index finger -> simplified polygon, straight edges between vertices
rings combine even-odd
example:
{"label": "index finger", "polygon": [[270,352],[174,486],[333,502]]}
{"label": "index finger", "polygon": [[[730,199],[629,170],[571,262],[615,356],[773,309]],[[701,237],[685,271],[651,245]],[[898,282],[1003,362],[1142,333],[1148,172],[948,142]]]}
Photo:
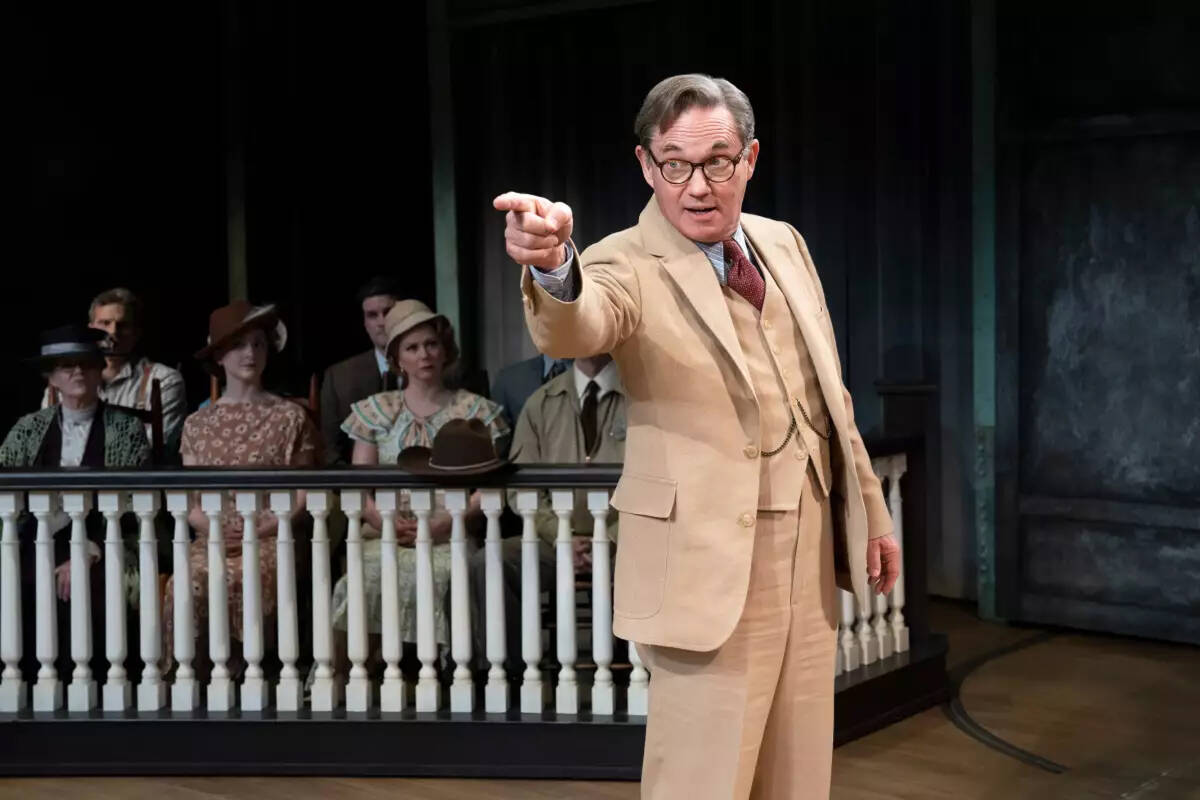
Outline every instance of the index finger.
{"label": "index finger", "polygon": [[495,210],[532,213],[542,216],[548,212],[551,205],[546,199],[533,195],[514,192],[507,192],[496,197],[493,201]]}

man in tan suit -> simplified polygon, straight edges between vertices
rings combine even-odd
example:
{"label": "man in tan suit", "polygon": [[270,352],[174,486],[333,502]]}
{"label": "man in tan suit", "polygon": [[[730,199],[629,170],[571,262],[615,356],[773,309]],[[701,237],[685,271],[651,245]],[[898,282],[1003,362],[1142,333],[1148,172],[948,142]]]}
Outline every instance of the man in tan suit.
{"label": "man in tan suit", "polygon": [[833,675],[838,607],[835,584],[854,591],[860,602],[891,588],[899,573],[899,554],[880,489],[854,421],[819,278],[802,237],[788,224],[740,212],[759,151],[750,102],[732,83],[699,74],[665,79],[649,92],[635,122],[636,157],[653,195],[634,227],[611,235],[578,255],[569,239],[574,221],[567,205],[510,192],[493,201],[506,215],[507,253],[521,265],[527,326],[539,351],[558,358],[612,352],[626,390],[628,422],[625,469],[611,501],[620,514],[621,545],[616,558],[614,632],[637,643],[652,674],[642,795],[657,798],[809,798],[828,797],[833,730]]}

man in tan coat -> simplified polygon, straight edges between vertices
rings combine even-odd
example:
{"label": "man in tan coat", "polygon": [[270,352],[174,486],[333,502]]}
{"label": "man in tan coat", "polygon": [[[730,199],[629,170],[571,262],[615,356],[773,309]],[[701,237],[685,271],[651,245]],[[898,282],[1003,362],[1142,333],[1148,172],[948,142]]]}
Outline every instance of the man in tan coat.
{"label": "man in tan coat", "polygon": [[[524,404],[515,426],[510,453],[511,461],[524,464],[623,464],[627,424],[624,393],[615,363],[608,354],[575,359],[566,371],[536,389]],[[521,582],[522,538],[512,537],[504,539],[501,544],[509,672],[521,673]],[[540,586],[554,587],[558,520],[550,505],[549,492],[543,492],[534,525],[538,536]],[[470,559],[475,653],[486,654],[486,549],[479,549]],[[588,508],[586,491],[576,491],[574,509],[570,519],[576,570],[590,568],[594,519]],[[608,540],[616,542],[616,515],[609,511]],[[516,491],[509,491],[509,506],[516,509]]]}
{"label": "man in tan coat", "polygon": [[729,82],[698,74],[667,78],[649,92],[635,122],[637,162],[654,194],[634,227],[611,235],[578,255],[569,239],[574,220],[567,205],[510,192],[493,201],[506,215],[507,253],[520,264],[527,325],[539,350],[556,358],[612,352],[626,390],[628,422],[625,469],[611,501],[620,514],[621,543],[615,562],[614,632],[638,644],[652,676],[642,795],[657,798],[827,798],[831,766],[835,640],[838,612],[835,582],[867,602],[870,592],[889,592],[899,573],[899,554],[879,485],[854,422],[821,284],[803,238],[787,223],[745,214],[740,208],[759,153],[749,99]]}

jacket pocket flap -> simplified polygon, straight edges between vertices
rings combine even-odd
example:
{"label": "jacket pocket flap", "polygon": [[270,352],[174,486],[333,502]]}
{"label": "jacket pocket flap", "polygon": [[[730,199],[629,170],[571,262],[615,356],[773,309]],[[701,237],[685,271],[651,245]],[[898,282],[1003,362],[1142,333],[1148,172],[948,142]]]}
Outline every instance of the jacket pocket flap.
{"label": "jacket pocket flap", "polygon": [[624,473],[619,480],[610,502],[612,507],[622,512],[663,519],[667,519],[671,516],[675,503],[677,483],[672,480],[633,473]]}

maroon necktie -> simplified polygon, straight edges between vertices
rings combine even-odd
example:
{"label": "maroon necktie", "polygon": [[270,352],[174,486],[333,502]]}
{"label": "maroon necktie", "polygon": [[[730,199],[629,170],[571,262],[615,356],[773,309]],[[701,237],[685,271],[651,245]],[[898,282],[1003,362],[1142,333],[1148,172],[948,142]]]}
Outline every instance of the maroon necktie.
{"label": "maroon necktie", "polygon": [[763,278],[734,239],[723,240],[725,258],[729,265],[727,276],[727,286],[743,297],[761,312],[765,297],[765,284]]}

